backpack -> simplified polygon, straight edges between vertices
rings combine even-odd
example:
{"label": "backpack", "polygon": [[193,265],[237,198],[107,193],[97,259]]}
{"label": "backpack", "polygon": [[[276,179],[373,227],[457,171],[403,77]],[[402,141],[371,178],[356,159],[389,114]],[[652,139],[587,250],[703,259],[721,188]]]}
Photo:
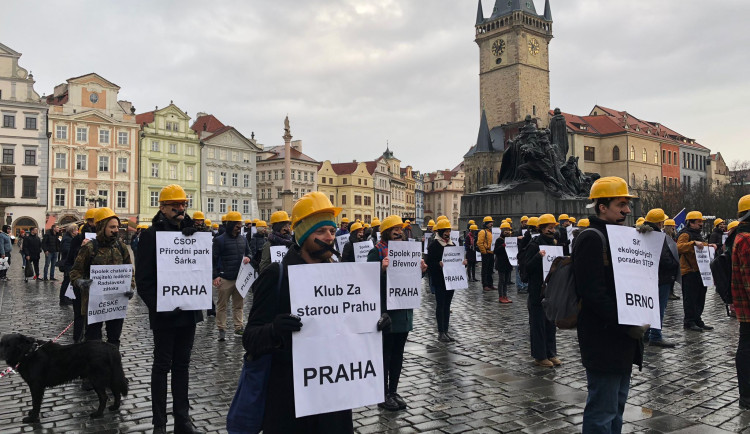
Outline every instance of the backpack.
{"label": "backpack", "polygon": [[[733,300],[731,291],[732,269],[731,257],[726,248],[721,254],[715,256],[711,262],[710,267],[713,277],[716,291],[720,296],[723,302],[727,305],[733,304]],[[732,236],[727,239],[727,244],[734,243],[734,236]]]}
{"label": "backpack", "polygon": [[[559,257],[554,260],[542,287],[542,306],[548,320],[555,323],[559,329],[572,329],[576,327],[578,315],[581,309],[581,301],[576,289],[574,270],[574,255],[567,257]],[[602,252],[605,266],[609,265],[606,240],[602,232],[594,228],[583,230],[579,236],[588,230],[595,231],[602,241]]]}

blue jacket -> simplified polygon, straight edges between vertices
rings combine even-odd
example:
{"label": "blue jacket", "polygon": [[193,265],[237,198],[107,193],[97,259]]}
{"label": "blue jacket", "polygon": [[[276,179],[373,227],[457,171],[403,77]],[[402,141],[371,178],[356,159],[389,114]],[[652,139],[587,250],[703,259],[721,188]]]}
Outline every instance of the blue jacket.
{"label": "blue jacket", "polygon": [[227,280],[236,280],[241,265],[244,257],[251,257],[250,249],[246,237],[239,235],[236,237],[232,237],[226,232],[214,238],[212,254],[213,260],[213,279],[220,277]]}
{"label": "blue jacket", "polygon": [[0,255],[10,255],[12,252],[12,245],[10,236],[4,232],[0,232]]}

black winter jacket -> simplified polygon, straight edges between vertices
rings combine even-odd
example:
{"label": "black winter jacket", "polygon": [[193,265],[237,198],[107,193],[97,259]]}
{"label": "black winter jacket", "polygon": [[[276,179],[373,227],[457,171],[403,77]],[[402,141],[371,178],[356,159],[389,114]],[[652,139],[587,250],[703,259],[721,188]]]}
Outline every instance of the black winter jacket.
{"label": "black winter jacket", "polygon": [[60,252],[61,242],[58,236],[54,231],[50,230],[45,233],[42,240],[42,250],[46,252],[55,253]]}
{"label": "black winter jacket", "polygon": [[619,325],[613,270],[605,221],[595,216],[590,216],[590,228],[598,229],[605,236],[608,265],[604,264],[602,241],[594,231],[584,231],[576,239],[574,262],[574,271],[577,291],[581,299],[581,310],[578,317],[577,331],[583,364],[585,368],[596,372],[622,374],[631,373],[633,363],[642,368],[643,352],[643,342],[639,339],[634,339],[627,335],[628,326]]}
{"label": "black winter jacket", "polygon": [[528,293],[527,306],[541,306],[542,294],[542,286],[544,282],[543,271],[543,258],[539,253],[546,246],[556,246],[556,238],[548,238],[540,234],[538,237],[531,239],[524,251],[523,260],[528,276]]}
{"label": "black winter jacket", "polygon": [[570,242],[567,232],[567,228],[566,228],[561,225],[557,227],[557,245],[562,246],[563,248],[563,253],[566,257],[570,255],[570,248],[569,250]]}
{"label": "black winter jacket", "polygon": [[64,268],[66,272],[70,272],[72,268],[78,253],[79,252],[86,233],[96,233],[95,227],[92,227],[85,223],[78,235],[72,238],[70,246],[70,250],[65,258],[65,264]]}
{"label": "black winter jacket", "polygon": [[142,231],[140,236],[138,253],[135,268],[135,277],[138,294],[149,309],[150,329],[165,329],[192,326],[203,320],[202,311],[198,310],[188,311],[184,310],[169,312],[157,312],[157,272],[156,231],[180,231],[186,227],[193,227],[193,222],[187,214],[179,226],[172,225],[159,210],[152,220],[152,226]]}
{"label": "black winter jacket", "polygon": [[708,239],[709,244],[715,244],[717,247],[717,251],[719,254],[722,250],[723,242],[723,238],[724,232],[717,227],[713,229],[713,230],[709,236],[709,241]]}
{"label": "black winter jacket", "polygon": [[60,261],[63,262],[65,261],[70,251],[73,239],[73,237],[66,231],[63,235],[62,240],[60,245],[61,259]]}
{"label": "black winter jacket", "polygon": [[267,241],[267,236],[263,234],[256,232],[249,240],[250,253],[254,263],[259,264],[261,259],[262,251],[263,247]]}
{"label": "black winter jacket", "polygon": [[251,257],[250,248],[245,237],[241,235],[233,237],[227,231],[223,234],[218,236],[213,239],[212,259],[213,267],[213,279],[220,277],[226,280],[236,280],[241,265],[244,257]]}
{"label": "black winter jacket", "polygon": [[435,237],[428,247],[428,252],[425,261],[428,267],[427,272],[430,277],[430,281],[436,290],[446,290],[444,276],[442,267],[440,263],[443,257],[444,247],[449,246],[456,246],[450,240],[448,244],[444,244],[443,238]]}
{"label": "black winter jacket", "polygon": [[25,256],[29,256],[33,260],[38,260],[40,257],[42,249],[41,248],[41,241],[38,236],[33,235],[29,234],[24,240],[22,250]]}
{"label": "black winter jacket", "polygon": [[500,273],[504,273],[512,271],[513,267],[510,262],[505,246],[505,238],[501,236],[496,241],[493,250],[495,257],[495,269]]}
{"label": "black winter jacket", "polygon": [[[680,268],[679,259],[675,258],[669,247],[666,235],[665,238],[660,257],[658,276],[659,285],[662,285],[674,283],[680,275]],[[656,232],[662,232],[654,223],[645,222],[644,224],[648,225]]]}

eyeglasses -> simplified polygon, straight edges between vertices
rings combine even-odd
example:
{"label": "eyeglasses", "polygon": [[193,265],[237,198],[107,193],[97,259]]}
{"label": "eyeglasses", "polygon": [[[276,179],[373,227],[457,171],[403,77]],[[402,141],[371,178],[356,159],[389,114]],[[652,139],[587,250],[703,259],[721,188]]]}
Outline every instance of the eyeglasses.
{"label": "eyeglasses", "polygon": [[188,204],[187,202],[166,202],[162,205],[169,206],[177,207],[181,206],[186,208]]}

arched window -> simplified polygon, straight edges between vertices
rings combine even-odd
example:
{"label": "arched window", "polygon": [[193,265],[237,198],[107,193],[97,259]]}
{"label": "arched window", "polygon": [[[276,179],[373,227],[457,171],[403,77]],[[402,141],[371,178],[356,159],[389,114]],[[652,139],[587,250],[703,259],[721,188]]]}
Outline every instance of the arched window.
{"label": "arched window", "polygon": [[630,160],[634,160],[635,158],[635,151],[634,146],[631,146],[630,155]]}
{"label": "arched window", "polygon": [[658,151],[654,151],[654,163],[657,164],[659,163],[659,158]]}
{"label": "arched window", "polygon": [[612,157],[613,161],[621,160],[620,159],[620,151],[618,146],[614,146],[613,150],[612,151]]}
{"label": "arched window", "polygon": [[634,187],[636,183],[636,177],[635,173],[632,173],[632,175],[631,179],[632,179],[631,183],[631,187]]}
{"label": "arched window", "polygon": [[642,160],[643,162],[647,162],[647,153],[646,148],[643,148],[642,155]]}

